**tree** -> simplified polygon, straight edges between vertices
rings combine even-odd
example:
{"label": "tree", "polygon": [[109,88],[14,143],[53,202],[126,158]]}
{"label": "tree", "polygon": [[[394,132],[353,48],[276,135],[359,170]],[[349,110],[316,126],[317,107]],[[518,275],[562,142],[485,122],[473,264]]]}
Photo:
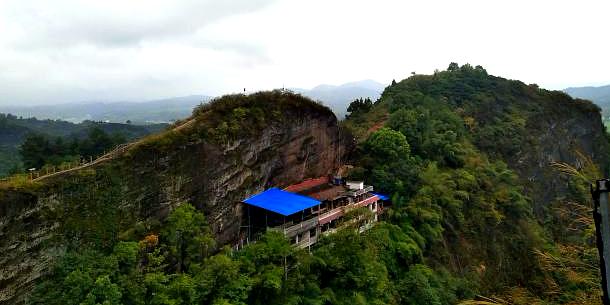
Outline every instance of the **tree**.
{"label": "tree", "polygon": [[169,244],[170,253],[176,258],[176,268],[179,273],[186,269],[191,263],[200,262],[212,252],[215,246],[213,238],[202,213],[198,212],[192,205],[185,203],[175,209],[169,216],[164,229],[161,233],[162,238]]}
{"label": "tree", "polygon": [[374,157],[384,161],[385,162],[391,162],[403,160],[408,160],[410,157],[410,147],[404,135],[397,131],[387,128],[381,128],[381,129],[372,134],[366,142],[365,145],[365,149]]}
{"label": "tree", "polygon": [[172,304],[179,305],[187,305],[196,304],[199,294],[195,280],[188,274],[179,274],[174,276],[173,276],[171,280],[168,285],[168,294],[173,301]]}
{"label": "tree", "polygon": [[285,279],[291,275],[296,266],[295,257],[295,250],[284,236],[280,232],[269,231],[262,236],[257,242],[242,250],[239,254],[240,261],[242,265],[242,270],[246,270],[250,275],[250,279],[252,284],[251,293],[249,297],[248,304],[282,304],[281,300],[282,292],[284,288]]}
{"label": "tree", "polygon": [[360,114],[368,112],[373,106],[371,99],[367,97],[368,98],[362,99],[363,98],[356,99],[348,106],[347,110],[350,114],[348,116],[360,115]]}
{"label": "tree", "polygon": [[205,260],[202,266],[201,270],[196,271],[195,281],[198,285],[198,289],[201,293],[201,301],[206,304],[210,304],[222,300],[235,304],[245,304],[248,294],[251,288],[251,282],[246,274],[241,272],[239,262],[232,259],[223,253],[221,253]]}
{"label": "tree", "polygon": [[453,112],[442,106],[424,106],[420,105],[409,109],[402,108],[394,112],[390,117],[388,124],[389,127],[399,131],[406,136],[407,140],[411,146],[414,154],[424,158],[428,158],[449,166],[456,167],[463,165],[464,150],[461,143],[464,132],[465,133],[463,120]]}
{"label": "tree", "polygon": [[368,170],[364,177],[370,177],[366,180],[380,190],[392,194],[396,192],[404,195],[411,193],[416,186],[416,172],[418,167],[415,159],[410,155],[410,147],[404,135],[397,131],[387,128],[382,128],[370,135],[360,150],[362,157],[362,166]]}
{"label": "tree", "polygon": [[381,258],[376,244],[364,236],[352,230],[341,230],[328,238],[321,241],[315,252],[317,263],[314,267],[316,271],[320,273],[320,285],[328,290],[331,298],[335,299],[334,304],[385,304],[390,303],[391,291],[391,283],[388,276],[388,271]]}
{"label": "tree", "polygon": [[80,304],[87,305],[122,305],[121,300],[122,295],[119,288],[116,284],[112,283],[108,275],[106,275],[97,278],[93,287],[93,288],[87,295],[84,302]]}
{"label": "tree", "polygon": [[445,289],[436,280],[433,270],[426,266],[418,264],[411,266],[404,278],[402,278],[398,286],[400,294],[405,304],[420,305],[434,305],[449,304],[441,300],[442,289]]}
{"label": "tree", "polygon": [[110,149],[113,145],[113,141],[108,135],[108,134],[98,127],[95,127],[89,130],[88,137],[91,142],[90,150],[88,153],[89,156],[98,156],[102,154],[106,150]]}
{"label": "tree", "polygon": [[37,134],[32,133],[27,135],[23,143],[20,147],[19,151],[22,157],[22,160],[26,168],[35,168],[39,169],[44,165],[47,158],[50,152],[49,141],[44,136]]}

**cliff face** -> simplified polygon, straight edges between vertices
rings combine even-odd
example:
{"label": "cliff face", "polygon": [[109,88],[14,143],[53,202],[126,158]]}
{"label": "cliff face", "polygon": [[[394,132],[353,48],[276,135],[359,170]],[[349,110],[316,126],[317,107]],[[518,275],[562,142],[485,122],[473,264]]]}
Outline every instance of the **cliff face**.
{"label": "cliff face", "polygon": [[560,200],[569,193],[568,179],[551,166],[553,162],[564,162],[579,167],[583,165],[578,155],[580,153],[591,158],[603,172],[607,172],[610,150],[599,110],[588,101],[574,100],[568,100],[564,97],[557,97],[553,102],[548,103],[538,111],[527,118],[523,136],[518,150],[513,154],[507,154],[503,156],[508,165],[519,174],[528,196],[532,198],[536,215],[542,220],[545,216],[545,208],[555,200]]}
{"label": "cliff face", "polygon": [[512,95],[507,94],[503,96],[515,96],[511,99],[505,97],[492,99],[492,103],[485,104],[479,101],[478,107],[471,107],[470,114],[481,124],[474,129],[475,144],[483,151],[506,162],[509,167],[518,173],[525,192],[532,199],[535,214],[541,220],[545,218],[545,209],[557,200],[561,200],[570,193],[567,177],[553,167],[553,162],[563,162],[578,167],[583,166],[579,154],[590,157],[603,173],[607,171],[610,149],[600,114],[600,109],[589,101],[574,99],[560,92],[541,90],[535,87],[512,81]]}
{"label": "cliff face", "polygon": [[[246,197],[272,185],[284,186],[306,178],[328,174],[340,165],[350,145],[341,131],[333,114],[314,105],[304,110],[293,107],[281,107],[274,110],[276,119],[267,119],[253,136],[239,136],[221,141],[211,139],[191,126],[202,123],[203,117],[195,118],[152,141],[147,140],[134,144],[125,152],[92,167],[42,180],[37,188],[27,191],[5,190],[0,193],[0,304],[22,303],[36,280],[48,270],[51,262],[69,246],[92,243],[104,246],[126,234],[134,234],[133,229],[154,232],[155,224],[163,220],[170,210],[184,202],[190,202],[203,211],[219,243],[229,243],[237,237],[241,214],[238,202]],[[168,141],[169,137],[177,135],[180,141]],[[248,104],[240,106],[247,110]]]}

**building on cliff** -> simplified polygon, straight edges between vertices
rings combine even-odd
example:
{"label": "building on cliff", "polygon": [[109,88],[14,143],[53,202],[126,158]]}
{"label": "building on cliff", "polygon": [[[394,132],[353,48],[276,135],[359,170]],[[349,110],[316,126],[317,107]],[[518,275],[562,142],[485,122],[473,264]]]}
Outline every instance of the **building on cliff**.
{"label": "building on cliff", "polygon": [[371,217],[366,219],[359,227],[360,231],[367,230],[383,211],[383,204],[388,198],[382,195],[373,193],[373,186],[368,186],[359,181],[345,181],[339,177],[324,176],[319,178],[309,179],[282,189],[272,188],[252,196],[243,201],[245,211],[242,223],[238,247],[255,240],[257,235],[268,230],[275,230],[283,233],[297,247],[306,248],[316,243],[321,235],[330,234],[342,225],[350,223],[343,218],[348,212],[357,208],[367,208],[370,212]]}

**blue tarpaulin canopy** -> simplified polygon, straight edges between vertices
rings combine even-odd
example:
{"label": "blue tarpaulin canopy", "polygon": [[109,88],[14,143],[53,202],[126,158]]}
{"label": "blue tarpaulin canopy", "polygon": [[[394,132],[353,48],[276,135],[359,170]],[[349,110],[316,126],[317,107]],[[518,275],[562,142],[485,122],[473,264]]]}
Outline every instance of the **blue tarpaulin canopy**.
{"label": "blue tarpaulin canopy", "polygon": [[378,193],[373,193],[371,194],[375,195],[379,197],[379,199],[386,201],[390,199],[387,195],[385,195]]}
{"label": "blue tarpaulin canopy", "polygon": [[290,215],[320,204],[320,201],[314,199],[306,196],[296,194],[278,189],[279,188],[272,188],[260,193],[252,196],[243,201],[246,203],[258,207],[286,216]]}

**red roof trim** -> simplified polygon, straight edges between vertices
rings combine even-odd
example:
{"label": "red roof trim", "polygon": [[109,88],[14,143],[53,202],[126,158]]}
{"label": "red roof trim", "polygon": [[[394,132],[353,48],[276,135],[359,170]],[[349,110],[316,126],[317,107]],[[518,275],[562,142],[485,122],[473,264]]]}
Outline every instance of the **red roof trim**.
{"label": "red roof trim", "polygon": [[284,191],[293,192],[298,192],[313,188],[320,185],[329,183],[329,177],[327,176],[323,176],[323,177],[308,179],[296,184],[291,185],[284,188]]}

